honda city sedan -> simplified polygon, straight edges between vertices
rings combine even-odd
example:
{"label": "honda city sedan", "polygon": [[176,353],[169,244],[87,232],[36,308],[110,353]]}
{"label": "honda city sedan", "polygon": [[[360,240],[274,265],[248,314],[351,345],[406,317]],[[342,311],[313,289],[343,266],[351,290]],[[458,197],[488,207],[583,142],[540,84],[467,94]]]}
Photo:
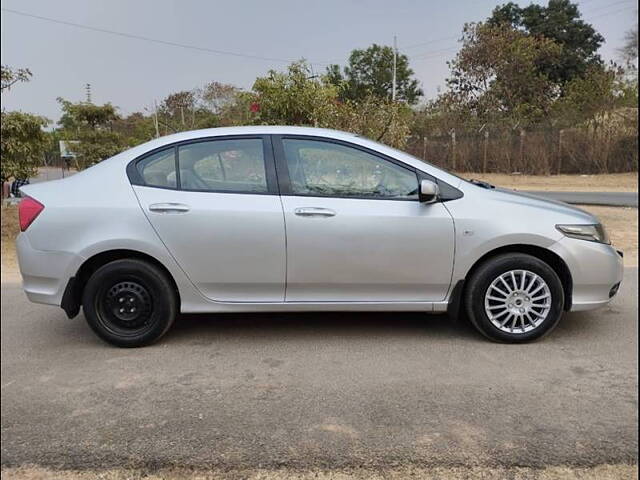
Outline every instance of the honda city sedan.
{"label": "honda city sedan", "polygon": [[71,319],[82,310],[91,329],[106,342],[123,347],[145,346],[167,333],[179,313],[341,311],[416,311],[467,316],[480,333],[495,341],[519,343],[537,339],[555,328],[565,311],[588,310],[606,305],[618,290],[623,273],[622,254],[614,249],[598,219],[578,208],[475,181],[467,181],[412,156],[354,134],[316,128],[259,126],[190,131],[159,138],[114,156],[68,178],[24,186],[19,211],[21,232],[16,242],[24,289],[30,301],[61,306]]}

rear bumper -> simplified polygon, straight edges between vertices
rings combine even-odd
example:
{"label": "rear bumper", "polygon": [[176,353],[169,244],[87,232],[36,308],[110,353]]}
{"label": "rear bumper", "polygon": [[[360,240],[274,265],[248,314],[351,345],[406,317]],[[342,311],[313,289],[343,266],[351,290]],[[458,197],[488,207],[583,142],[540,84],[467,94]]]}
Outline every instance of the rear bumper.
{"label": "rear bumper", "polygon": [[33,302],[60,306],[64,292],[70,278],[77,271],[83,260],[78,256],[68,252],[38,250],[32,247],[26,234],[22,233],[17,236],[16,245],[19,266],[23,282],[23,288],[29,300]]}
{"label": "rear bumper", "polygon": [[568,238],[563,238],[549,248],[559,255],[566,263],[571,273],[573,284],[571,311],[581,311],[595,309],[607,305],[617,292],[617,288],[622,280],[624,271],[622,255],[617,252],[614,247],[594,242]]}

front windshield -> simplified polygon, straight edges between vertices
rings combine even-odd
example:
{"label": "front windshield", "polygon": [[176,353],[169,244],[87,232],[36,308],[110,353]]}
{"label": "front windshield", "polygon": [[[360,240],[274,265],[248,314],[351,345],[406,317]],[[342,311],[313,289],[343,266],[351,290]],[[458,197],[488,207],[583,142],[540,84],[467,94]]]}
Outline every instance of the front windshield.
{"label": "front windshield", "polygon": [[431,167],[446,173],[446,174],[456,178],[467,183],[471,183],[470,179],[463,178],[459,175],[441,167],[436,166],[428,162],[421,158],[415,156],[407,152],[390,146],[380,142],[361,135],[354,135],[358,138],[362,138],[365,139],[369,142],[392,150],[400,154],[409,156],[414,159]]}

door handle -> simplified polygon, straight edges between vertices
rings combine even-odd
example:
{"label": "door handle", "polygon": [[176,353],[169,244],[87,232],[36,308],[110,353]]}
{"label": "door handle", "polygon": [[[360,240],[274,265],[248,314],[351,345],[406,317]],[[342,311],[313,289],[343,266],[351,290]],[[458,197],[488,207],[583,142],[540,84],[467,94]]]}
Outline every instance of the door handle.
{"label": "door handle", "polygon": [[333,210],[325,208],[313,207],[301,207],[294,210],[295,215],[301,216],[318,217],[332,217],[336,215],[336,212]]}
{"label": "door handle", "polygon": [[157,203],[149,205],[149,211],[154,213],[169,214],[185,213],[189,212],[190,208],[188,205],[177,203]]}

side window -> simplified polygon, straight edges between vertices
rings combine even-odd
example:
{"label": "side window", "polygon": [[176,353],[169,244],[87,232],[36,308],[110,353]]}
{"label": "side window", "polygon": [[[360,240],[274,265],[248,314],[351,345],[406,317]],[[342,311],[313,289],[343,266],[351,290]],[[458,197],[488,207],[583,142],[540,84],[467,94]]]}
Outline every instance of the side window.
{"label": "side window", "polygon": [[386,199],[418,199],[418,182],[415,172],[358,149],[323,141],[295,139],[283,139],[283,145],[290,178],[292,193],[306,195],[352,197],[366,197]]}
{"label": "side window", "polygon": [[210,191],[247,192],[268,192],[266,177],[263,144],[261,139],[231,139],[206,141],[178,146],[178,158],[180,173],[180,188],[187,190]]}
{"label": "side window", "polygon": [[169,188],[176,188],[176,174],[175,149],[172,147],[157,152],[144,158],[136,165],[145,185],[149,186]]}

